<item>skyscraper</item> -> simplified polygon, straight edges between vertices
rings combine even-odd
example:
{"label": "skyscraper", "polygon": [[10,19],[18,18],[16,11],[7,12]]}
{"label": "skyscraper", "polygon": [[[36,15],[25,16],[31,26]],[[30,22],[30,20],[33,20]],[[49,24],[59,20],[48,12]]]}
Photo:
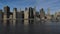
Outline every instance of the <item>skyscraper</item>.
{"label": "skyscraper", "polygon": [[48,8],[47,16],[48,14],[50,17],[50,8]]}
{"label": "skyscraper", "polygon": [[24,11],[21,11],[20,14],[21,22],[23,25],[24,21]]}
{"label": "skyscraper", "polygon": [[36,16],[36,5],[33,9],[34,17]]}
{"label": "skyscraper", "polygon": [[34,19],[34,12],[32,7],[29,7],[29,23],[32,23],[33,25]]}
{"label": "skyscraper", "polygon": [[17,17],[17,8],[13,8],[13,19],[15,20]]}
{"label": "skyscraper", "polygon": [[9,24],[9,20],[8,20],[10,16],[10,7],[9,6],[5,6],[4,9],[3,21],[4,19],[3,23],[4,22],[3,24],[7,24],[8,25]]}
{"label": "skyscraper", "polygon": [[28,8],[25,8],[24,15],[24,25],[25,25],[29,24],[29,19],[28,21],[29,17],[29,13],[27,12],[29,12]]}
{"label": "skyscraper", "polygon": [[48,16],[46,16],[49,21],[51,18],[50,12],[50,8],[48,8],[47,15]]}
{"label": "skyscraper", "polygon": [[44,19],[45,17],[45,13],[43,7],[40,11],[40,19]]}
{"label": "skyscraper", "polygon": [[17,15],[17,8],[13,8],[13,25],[17,24],[16,23]]}
{"label": "skyscraper", "polygon": [[34,14],[33,9],[32,7],[29,7],[29,18],[32,19],[34,18]]}
{"label": "skyscraper", "polygon": [[2,20],[3,16],[2,10],[0,10],[0,20]]}
{"label": "skyscraper", "polygon": [[34,6],[33,11],[34,21],[34,25],[36,21],[36,6]]}
{"label": "skyscraper", "polygon": [[6,6],[4,8],[4,15],[8,16],[6,17],[9,18],[10,14],[10,7]]}

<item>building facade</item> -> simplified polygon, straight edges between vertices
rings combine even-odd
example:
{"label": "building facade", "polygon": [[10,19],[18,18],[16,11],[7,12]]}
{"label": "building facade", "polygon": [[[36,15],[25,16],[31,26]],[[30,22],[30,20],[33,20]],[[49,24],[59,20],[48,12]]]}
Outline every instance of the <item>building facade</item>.
{"label": "building facade", "polygon": [[9,6],[5,6],[4,9],[3,17],[3,21],[4,23],[2,24],[7,24],[8,26],[9,22],[9,20],[8,22],[10,15],[10,7]]}
{"label": "building facade", "polygon": [[34,19],[34,12],[32,7],[29,7],[29,23],[32,23],[33,25]]}
{"label": "building facade", "polygon": [[24,22],[25,26],[27,24],[29,24],[29,13],[27,12],[29,12],[28,8],[25,8],[24,15]]}
{"label": "building facade", "polygon": [[8,16],[6,17],[9,18],[10,14],[10,7],[6,6],[4,8],[4,15]]}
{"label": "building facade", "polygon": [[13,20],[16,20],[17,16],[17,8],[13,8]]}
{"label": "building facade", "polygon": [[45,13],[43,7],[40,11],[40,19],[45,19]]}

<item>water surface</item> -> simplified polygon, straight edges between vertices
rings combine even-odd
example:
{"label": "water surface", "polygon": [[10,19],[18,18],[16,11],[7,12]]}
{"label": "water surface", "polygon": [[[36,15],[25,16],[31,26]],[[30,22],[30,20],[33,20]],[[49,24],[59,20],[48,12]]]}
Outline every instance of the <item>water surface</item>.
{"label": "water surface", "polygon": [[2,24],[4,23],[0,21],[0,34],[60,34],[60,22],[35,22],[37,23],[33,22],[36,24],[29,24],[25,25],[21,22],[17,22],[11,23],[13,22],[6,22],[9,24]]}

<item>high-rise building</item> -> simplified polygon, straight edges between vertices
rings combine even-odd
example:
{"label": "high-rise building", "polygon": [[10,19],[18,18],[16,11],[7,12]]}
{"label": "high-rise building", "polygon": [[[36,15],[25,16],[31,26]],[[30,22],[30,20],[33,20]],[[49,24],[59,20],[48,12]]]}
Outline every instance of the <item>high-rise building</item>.
{"label": "high-rise building", "polygon": [[32,23],[33,25],[34,19],[34,12],[32,7],[29,7],[29,23]]}
{"label": "high-rise building", "polygon": [[16,23],[17,15],[17,8],[13,8],[13,25],[17,24]]}
{"label": "high-rise building", "polygon": [[24,11],[21,11],[20,14],[20,18],[22,25],[24,22]]}
{"label": "high-rise building", "polygon": [[8,16],[6,17],[9,18],[10,14],[10,7],[6,6],[4,8],[4,15]]}
{"label": "high-rise building", "polygon": [[28,8],[25,8],[24,15],[24,19],[28,19],[29,13],[27,12],[29,12]]}
{"label": "high-rise building", "polygon": [[45,19],[45,13],[43,7],[40,11],[40,19]]}
{"label": "high-rise building", "polygon": [[25,8],[24,15],[24,22],[25,26],[27,24],[29,24],[29,19],[28,21],[29,17],[29,13],[27,12],[29,12],[28,8]]}
{"label": "high-rise building", "polygon": [[60,21],[60,12],[56,12],[54,16],[55,19],[59,19]]}
{"label": "high-rise building", "polygon": [[34,21],[34,25],[36,21],[36,6],[34,6],[33,11]]}
{"label": "high-rise building", "polygon": [[47,16],[48,14],[50,17],[50,8],[48,8]]}
{"label": "high-rise building", "polygon": [[24,11],[21,11],[21,18],[24,19]]}
{"label": "high-rise building", "polygon": [[3,16],[2,10],[0,10],[0,20],[2,20]]}
{"label": "high-rise building", "polygon": [[5,6],[4,9],[3,21],[4,23],[2,24],[7,24],[8,25],[9,24],[8,20],[10,16],[10,7],[9,6]]}
{"label": "high-rise building", "polygon": [[13,22],[13,14],[14,13],[10,12],[9,20],[10,24]]}
{"label": "high-rise building", "polygon": [[36,17],[36,5],[33,9],[34,17]]}
{"label": "high-rise building", "polygon": [[39,17],[39,12],[36,12],[36,17],[38,17],[39,19],[40,15]]}
{"label": "high-rise building", "polygon": [[11,14],[9,18],[10,20],[9,19],[11,25],[13,21],[13,15]]}
{"label": "high-rise building", "polygon": [[50,8],[48,8],[47,15],[46,14],[47,19],[51,19],[50,10]]}
{"label": "high-rise building", "polygon": [[29,18],[32,19],[34,18],[34,14],[33,9],[32,7],[29,7]]}
{"label": "high-rise building", "polygon": [[13,8],[13,19],[16,19],[17,17],[17,8]]}

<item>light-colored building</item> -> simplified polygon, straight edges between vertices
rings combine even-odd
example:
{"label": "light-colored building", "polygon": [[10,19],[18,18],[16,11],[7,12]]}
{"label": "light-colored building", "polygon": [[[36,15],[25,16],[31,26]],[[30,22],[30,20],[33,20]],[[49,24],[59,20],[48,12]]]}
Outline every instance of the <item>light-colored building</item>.
{"label": "light-colored building", "polygon": [[45,19],[45,13],[43,7],[40,11],[40,19],[43,20]]}
{"label": "light-colored building", "polygon": [[34,18],[36,17],[36,7],[33,8]]}
{"label": "light-colored building", "polygon": [[13,11],[13,20],[16,20],[17,16],[17,8],[14,8]]}
{"label": "light-colored building", "polygon": [[7,24],[7,15],[4,14],[3,17],[3,24]]}
{"label": "light-colored building", "polygon": [[29,12],[28,8],[25,8],[24,15],[24,22],[25,26],[27,24],[29,24],[29,19],[28,21],[29,17]]}
{"label": "light-colored building", "polygon": [[37,18],[36,14],[37,16],[36,10],[36,6],[34,6],[33,11],[34,16],[33,14],[34,18],[34,25],[36,22],[36,16]]}
{"label": "light-colored building", "polygon": [[13,22],[13,15],[11,14],[9,18],[9,21],[11,25]]}
{"label": "light-colored building", "polygon": [[60,12],[56,12],[54,16],[55,18],[56,20],[56,18],[59,19],[60,19]]}
{"label": "light-colored building", "polygon": [[50,8],[48,8],[47,15],[46,16],[49,21],[51,18],[50,12]]}
{"label": "light-colored building", "polygon": [[15,25],[16,24],[17,14],[17,8],[14,8],[13,11],[13,24]]}

